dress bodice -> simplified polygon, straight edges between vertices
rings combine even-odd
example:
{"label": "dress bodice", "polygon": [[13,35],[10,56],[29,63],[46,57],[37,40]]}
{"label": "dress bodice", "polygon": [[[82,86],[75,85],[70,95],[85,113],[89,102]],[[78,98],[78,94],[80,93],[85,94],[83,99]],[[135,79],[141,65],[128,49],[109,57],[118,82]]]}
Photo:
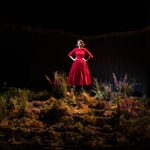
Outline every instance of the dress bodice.
{"label": "dress bodice", "polygon": [[84,57],[86,53],[89,57],[93,57],[93,55],[85,48],[74,48],[68,55],[68,56],[75,55],[77,59],[81,59],[84,58]]}
{"label": "dress bodice", "polygon": [[78,49],[75,51],[75,55],[77,59],[81,59],[84,58],[85,54],[85,51],[82,49]]}

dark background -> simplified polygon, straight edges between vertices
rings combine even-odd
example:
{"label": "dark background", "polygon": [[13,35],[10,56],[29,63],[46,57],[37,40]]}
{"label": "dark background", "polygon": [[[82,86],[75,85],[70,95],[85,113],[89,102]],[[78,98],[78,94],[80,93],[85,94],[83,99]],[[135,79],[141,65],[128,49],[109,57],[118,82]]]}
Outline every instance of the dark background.
{"label": "dark background", "polygon": [[107,1],[103,2],[99,2],[91,1],[87,2],[81,1],[73,1],[69,2],[65,1],[61,2],[56,0],[49,3],[44,2],[28,3],[18,3],[11,2],[4,5],[1,4],[1,22],[4,22],[24,25],[49,29],[57,29],[77,34],[82,35],[94,35],[113,32],[133,30],[139,29],[148,25],[149,23],[149,8],[148,1],[136,2],[130,2],[126,1],[116,2]]}
{"label": "dark background", "polygon": [[1,55],[0,64],[1,70],[0,79],[1,83],[6,82],[11,86],[26,87],[30,87],[36,89],[44,89],[50,87],[44,76],[46,74],[50,76],[56,71],[62,71],[68,73],[72,62],[66,55],[74,48],[77,39],[84,39],[87,49],[89,49],[94,56],[94,58],[88,62],[91,71],[91,75],[98,78],[99,81],[112,82],[112,72],[116,73],[118,78],[122,79],[127,72],[129,80],[135,80],[137,84],[140,84],[142,88],[139,92],[143,92],[143,87],[145,93],[149,95],[149,87],[150,83],[149,78],[150,73],[149,64],[150,49],[149,42],[149,6],[146,1],[138,2],[124,2],[116,3],[107,1],[98,3],[94,2],[84,2],[78,1],[67,3],[57,1],[47,4],[43,2],[33,4],[27,3],[16,4],[12,3],[1,5],[0,28],[0,45]]}

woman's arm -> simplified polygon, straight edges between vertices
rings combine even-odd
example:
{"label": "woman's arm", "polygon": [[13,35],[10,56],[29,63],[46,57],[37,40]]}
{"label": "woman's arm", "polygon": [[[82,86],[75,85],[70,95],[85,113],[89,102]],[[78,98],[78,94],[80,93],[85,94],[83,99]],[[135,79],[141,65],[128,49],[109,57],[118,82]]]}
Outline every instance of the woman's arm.
{"label": "woman's arm", "polygon": [[93,58],[93,54],[92,56],[91,52],[88,52],[90,51],[85,48],[85,50],[88,55],[88,60],[91,58]]}
{"label": "woman's arm", "polygon": [[71,55],[75,55],[75,47],[68,55],[74,62],[76,59],[77,58],[75,58]]}
{"label": "woman's arm", "polygon": [[85,47],[85,51],[88,57],[89,58],[84,59],[86,58],[83,58],[84,61],[87,61],[91,58],[93,58],[93,56]]}
{"label": "woman's arm", "polygon": [[77,59],[72,57],[72,56],[68,56],[74,61]]}

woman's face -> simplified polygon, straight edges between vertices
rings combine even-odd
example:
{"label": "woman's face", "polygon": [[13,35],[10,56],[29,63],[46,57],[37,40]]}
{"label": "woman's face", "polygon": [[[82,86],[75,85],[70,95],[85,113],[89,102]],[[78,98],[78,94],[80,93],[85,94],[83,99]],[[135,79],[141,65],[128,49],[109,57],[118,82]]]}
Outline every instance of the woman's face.
{"label": "woman's face", "polygon": [[77,46],[79,47],[83,47],[83,45],[81,41],[79,41],[81,40],[77,41]]}

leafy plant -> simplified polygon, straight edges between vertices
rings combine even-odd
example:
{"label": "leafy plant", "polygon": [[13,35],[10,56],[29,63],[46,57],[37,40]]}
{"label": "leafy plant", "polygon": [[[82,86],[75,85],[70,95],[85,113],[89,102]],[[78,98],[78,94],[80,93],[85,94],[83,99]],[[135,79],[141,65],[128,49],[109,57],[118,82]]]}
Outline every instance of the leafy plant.
{"label": "leafy plant", "polygon": [[126,73],[122,81],[117,79],[117,77],[115,73],[112,73],[114,82],[114,86],[116,94],[118,94],[124,97],[126,96],[130,96],[131,92],[133,92],[134,88],[133,87],[134,84],[129,84],[127,80],[128,77]]}
{"label": "leafy plant", "polygon": [[109,84],[105,83],[106,84],[102,84],[102,87],[104,91],[103,93],[105,101],[106,100],[110,100],[111,99],[113,95],[112,96],[113,92],[112,90],[112,86],[109,82]]}
{"label": "leafy plant", "polygon": [[93,77],[93,85],[91,91],[95,94],[95,98],[99,99],[103,99],[104,97],[103,98],[104,91],[103,93],[102,87],[98,81],[97,78]]}
{"label": "leafy plant", "polygon": [[55,97],[59,98],[64,97],[66,97],[67,91],[67,78],[65,74],[66,73],[58,73],[58,71],[56,71],[55,73],[54,71],[53,78],[54,79],[50,79],[46,74],[45,76],[48,81],[53,87],[52,90],[53,88],[53,92],[55,96]]}

